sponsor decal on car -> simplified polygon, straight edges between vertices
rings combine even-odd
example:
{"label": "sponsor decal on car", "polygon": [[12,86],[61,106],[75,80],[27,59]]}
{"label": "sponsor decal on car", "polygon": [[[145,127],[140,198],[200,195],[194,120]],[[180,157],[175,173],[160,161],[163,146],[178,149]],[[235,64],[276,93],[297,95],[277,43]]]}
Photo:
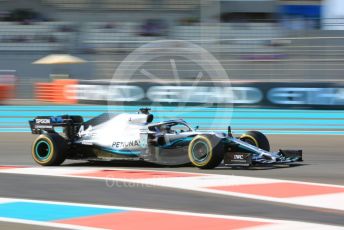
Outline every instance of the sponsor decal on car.
{"label": "sponsor decal on car", "polygon": [[140,140],[130,140],[132,141],[124,142],[113,142],[112,147],[118,149],[126,148],[131,147],[136,147],[140,146]]}
{"label": "sponsor decal on car", "polygon": [[230,164],[237,163],[237,164],[241,163],[246,164],[250,164],[251,162],[251,157],[250,153],[238,153],[228,152],[230,153],[225,154],[224,159],[224,163],[226,164]]}
{"label": "sponsor decal on car", "polygon": [[50,119],[35,119],[36,124],[50,124]]}
{"label": "sponsor decal on car", "polygon": [[53,126],[49,125],[35,125],[35,128],[38,129],[53,129]]}
{"label": "sponsor decal on car", "polygon": [[244,156],[241,154],[237,154],[233,155],[233,160],[244,160]]}

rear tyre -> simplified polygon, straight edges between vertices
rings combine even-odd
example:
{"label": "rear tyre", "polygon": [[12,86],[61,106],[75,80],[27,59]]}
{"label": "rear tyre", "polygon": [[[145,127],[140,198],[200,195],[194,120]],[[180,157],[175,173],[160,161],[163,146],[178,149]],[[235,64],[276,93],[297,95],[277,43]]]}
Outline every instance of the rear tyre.
{"label": "rear tyre", "polygon": [[219,138],[211,136],[205,135],[197,135],[190,143],[188,149],[188,154],[190,162],[195,166],[202,169],[212,169],[218,166],[222,162],[224,155],[224,147]]}
{"label": "rear tyre", "polygon": [[43,134],[38,137],[34,142],[32,146],[32,156],[35,162],[43,166],[56,166],[62,164],[66,158],[68,146],[66,140],[58,134],[56,133],[46,133],[48,134]]}
{"label": "rear tyre", "polygon": [[270,151],[270,145],[267,137],[262,133],[258,131],[248,131],[240,137],[241,140],[246,142],[257,147],[266,151]]}

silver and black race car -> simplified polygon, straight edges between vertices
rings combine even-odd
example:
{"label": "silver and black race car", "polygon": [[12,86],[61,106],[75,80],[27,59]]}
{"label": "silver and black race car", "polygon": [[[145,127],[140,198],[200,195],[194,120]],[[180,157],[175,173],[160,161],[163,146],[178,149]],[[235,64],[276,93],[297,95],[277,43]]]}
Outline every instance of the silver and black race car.
{"label": "silver and black race car", "polygon": [[[97,161],[130,160],[140,160],[165,165],[181,165],[189,163],[203,169],[215,168],[223,162],[224,165],[244,165],[291,164],[302,160],[302,150],[280,150],[276,152],[270,152],[270,145],[266,136],[259,131],[249,131],[237,138],[233,136],[229,126],[227,133],[219,132],[203,132],[193,128],[182,119],[170,120],[162,122],[153,123],[153,117],[148,108],[144,108],[135,114],[124,113],[118,114],[104,113],[85,122],[81,116],[71,116],[67,115],[57,116],[39,116],[29,122],[33,134],[41,134],[32,144],[32,157],[38,164],[46,166],[59,165],[66,159]],[[63,128],[61,132],[55,130]]]}

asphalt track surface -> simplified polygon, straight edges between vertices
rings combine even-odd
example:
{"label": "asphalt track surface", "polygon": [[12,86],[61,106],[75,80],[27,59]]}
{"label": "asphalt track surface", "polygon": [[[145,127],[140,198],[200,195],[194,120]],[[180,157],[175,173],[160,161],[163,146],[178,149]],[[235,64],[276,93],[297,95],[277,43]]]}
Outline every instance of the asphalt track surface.
{"label": "asphalt track surface", "polygon": [[[73,178],[54,177],[8,174],[0,174],[0,197],[5,197],[35,199],[55,201],[74,202],[109,205],[132,206],[146,208],[163,209],[206,213],[236,215],[277,219],[295,220],[344,226],[344,213],[340,211],[321,209],[242,198],[203,193],[162,187],[150,187],[139,185],[134,187],[118,186],[109,188],[104,181]],[[100,166],[154,169],[159,169],[175,171],[202,172],[220,174],[283,179],[344,185],[344,143],[342,136],[294,135],[269,135],[273,149],[283,148],[288,149],[301,148],[304,152],[304,164],[300,166],[290,167],[247,169],[249,168],[220,168],[213,170],[201,170],[191,167],[167,167],[161,168],[148,164],[119,162],[121,163],[94,164],[79,162],[67,161],[63,167],[83,166],[87,167]],[[1,165],[25,165],[36,166],[31,158],[30,153],[31,144],[35,136],[28,133],[0,133],[0,147]],[[43,227],[38,227],[19,224],[5,223],[0,222],[0,229],[16,228],[21,229],[46,229]]]}

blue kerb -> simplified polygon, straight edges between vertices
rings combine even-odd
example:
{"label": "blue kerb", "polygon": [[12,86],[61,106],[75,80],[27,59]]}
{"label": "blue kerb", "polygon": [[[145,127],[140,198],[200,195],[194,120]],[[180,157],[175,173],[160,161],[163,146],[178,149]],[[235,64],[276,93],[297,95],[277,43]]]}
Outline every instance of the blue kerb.
{"label": "blue kerb", "polygon": [[114,213],[126,212],[126,210],[106,208],[89,207],[72,205],[54,204],[41,203],[27,202],[11,202],[7,203],[0,204],[0,217],[5,218],[11,218],[28,220],[35,221],[53,221],[65,219],[85,217],[86,216],[92,216],[105,214]]}

